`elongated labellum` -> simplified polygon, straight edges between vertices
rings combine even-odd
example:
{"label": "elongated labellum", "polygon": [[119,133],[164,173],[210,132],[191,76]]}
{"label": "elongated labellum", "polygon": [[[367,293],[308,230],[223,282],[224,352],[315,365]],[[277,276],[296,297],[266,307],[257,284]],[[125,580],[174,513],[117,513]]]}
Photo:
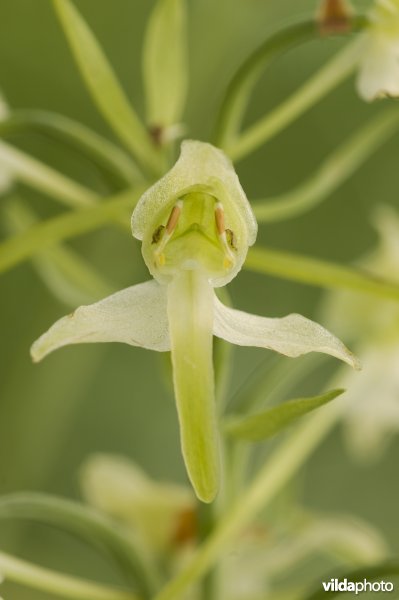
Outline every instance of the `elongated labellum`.
{"label": "elongated labellum", "polygon": [[212,288],[201,270],[186,270],[175,276],[168,287],[168,314],[171,343],[174,386],[181,431],[182,451],[190,480],[199,498],[205,502],[212,502],[218,490],[219,480],[219,459],[212,356],[213,308],[214,296]]}

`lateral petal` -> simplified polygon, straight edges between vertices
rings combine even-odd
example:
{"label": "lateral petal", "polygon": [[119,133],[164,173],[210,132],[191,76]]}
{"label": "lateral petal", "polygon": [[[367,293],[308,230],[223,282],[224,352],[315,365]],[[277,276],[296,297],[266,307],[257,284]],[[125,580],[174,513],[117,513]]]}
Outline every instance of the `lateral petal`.
{"label": "lateral petal", "polygon": [[122,290],[94,304],[79,307],[75,312],[60,319],[32,345],[31,356],[36,363],[51,352],[65,345],[81,343],[102,342],[122,342],[134,346],[138,346],[157,351],[166,351],[170,349],[167,312],[166,288],[152,280]]}
{"label": "lateral petal", "polygon": [[236,345],[262,347],[270,349],[290,357],[296,357],[311,352],[319,352],[329,354],[338,358],[355,368],[359,368],[359,363],[355,356],[347,349],[341,341],[320,325],[298,314],[292,314],[282,318],[268,318],[250,314],[224,306],[215,295],[214,335]]}

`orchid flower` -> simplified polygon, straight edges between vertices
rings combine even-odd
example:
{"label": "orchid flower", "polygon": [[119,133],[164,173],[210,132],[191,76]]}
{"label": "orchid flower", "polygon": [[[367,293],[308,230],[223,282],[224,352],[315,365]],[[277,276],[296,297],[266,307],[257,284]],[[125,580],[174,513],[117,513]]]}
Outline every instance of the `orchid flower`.
{"label": "orchid flower", "polygon": [[359,94],[364,100],[369,101],[386,96],[399,97],[399,0],[376,0],[369,15],[369,26],[363,34],[362,49],[359,74],[357,84]]}
{"label": "orchid flower", "polygon": [[356,359],[337,338],[320,326],[300,315],[294,314],[281,318],[265,318],[236,310],[222,305],[212,288],[226,285],[237,275],[257,234],[257,223],[232,165],[223,152],[209,144],[196,141],[184,141],[181,155],[174,167],[142,196],[132,215],[132,234],[142,241],[142,255],[154,279],[120,291],[94,304],[78,308],[74,313],[59,320],[32,345],[32,357],[36,362],[54,350],[68,344],[87,342],[121,342],[161,352],[171,350],[174,387],[180,425],[182,450],[189,477],[198,497],[206,503],[213,500],[219,488],[220,468],[212,354],[213,334],[234,344],[267,348],[292,357],[315,351],[330,354],[356,367]]}
{"label": "orchid flower", "polygon": [[173,548],[193,541],[196,535],[195,524],[196,498],[189,486],[167,482],[159,482],[153,479],[134,462],[122,456],[103,454],[96,454],[89,457],[84,463],[80,471],[80,481],[84,497],[90,505],[120,521],[134,534],[138,536],[146,547],[157,553],[169,554]]}
{"label": "orchid flower", "polygon": [[[399,433],[399,312],[398,303],[393,300],[382,300],[347,291],[342,291],[329,294],[325,302],[324,317],[328,323],[354,342],[362,353],[363,371],[355,380],[340,370],[334,385],[344,385],[348,390],[346,396],[344,420],[344,431],[348,449],[355,458],[363,461],[379,459],[393,435]],[[399,214],[392,208],[385,206],[376,211],[373,222],[380,236],[378,247],[361,261],[361,266],[376,275],[399,283]]]}

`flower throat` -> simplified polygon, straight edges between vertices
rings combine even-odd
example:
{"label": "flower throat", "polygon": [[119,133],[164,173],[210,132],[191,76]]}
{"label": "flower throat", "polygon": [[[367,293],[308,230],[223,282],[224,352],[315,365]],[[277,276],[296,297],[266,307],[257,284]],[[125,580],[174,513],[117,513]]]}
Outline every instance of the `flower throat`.
{"label": "flower throat", "polygon": [[165,215],[164,222],[153,231],[151,243],[153,247],[154,263],[155,268],[165,274],[174,275],[177,270],[192,270],[201,269],[213,277],[218,276],[230,270],[235,264],[235,254],[237,250],[234,232],[225,226],[225,213],[223,205],[212,195],[200,192],[193,192],[183,196],[175,204],[169,214]]}

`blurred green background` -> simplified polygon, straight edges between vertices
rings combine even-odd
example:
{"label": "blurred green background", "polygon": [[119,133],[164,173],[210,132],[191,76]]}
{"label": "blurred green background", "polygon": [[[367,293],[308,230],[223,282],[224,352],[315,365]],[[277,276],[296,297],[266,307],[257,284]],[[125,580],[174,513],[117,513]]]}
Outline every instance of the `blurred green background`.
{"label": "blurred green background", "polygon": [[[92,451],[117,452],[132,457],[155,477],[185,481],[173,397],[164,376],[165,366],[160,355],[122,345],[86,345],[62,349],[36,367],[30,362],[29,347],[33,340],[69,309],[50,295],[30,264],[23,264],[0,278],[0,492],[39,490],[78,498],[78,467]],[[69,115],[112,139],[112,134],[96,111],[80,79],[49,0],[0,0],[0,85],[12,108],[46,109]],[[189,0],[190,93],[186,116],[189,137],[209,140],[214,114],[226,85],[239,63],[273,30],[296,15],[301,16],[314,10],[314,0]],[[397,136],[321,206],[300,218],[270,226],[261,226],[258,242],[348,264],[373,246],[377,238],[369,223],[369,209],[378,202],[398,204],[399,171],[397,167],[399,140]],[[307,176],[350,131],[382,109],[380,104],[370,106],[358,100],[351,78],[278,137],[236,166],[248,198],[258,198],[290,189]],[[303,471],[302,496],[305,505],[319,510],[351,512],[369,520],[383,530],[395,551],[399,553],[398,478],[399,440],[394,441],[381,464],[361,468],[348,459],[338,430],[328,438]],[[154,2],[141,0],[80,0],[76,2],[98,37],[136,108],[143,113],[140,52],[146,20]],[[0,548],[62,570],[112,580],[116,575],[92,553],[64,535],[36,525],[25,529],[3,521],[0,525]],[[229,287],[236,307],[273,317],[296,311],[316,319],[321,290],[243,271]],[[276,62],[258,86],[247,117],[248,123],[281,101],[343,44],[341,40],[326,40],[305,45]],[[71,245],[91,261],[118,289],[148,279],[137,241],[111,227],[74,240]],[[42,137],[17,137],[11,141],[87,185],[102,189],[98,174],[69,150]],[[233,391],[265,355],[264,351],[236,347]],[[52,200],[21,187],[20,191],[42,217],[56,214],[60,209]],[[6,584],[0,593],[7,600],[44,600],[45,595]],[[312,381],[311,394],[323,387],[326,374],[321,371],[319,381]]]}

